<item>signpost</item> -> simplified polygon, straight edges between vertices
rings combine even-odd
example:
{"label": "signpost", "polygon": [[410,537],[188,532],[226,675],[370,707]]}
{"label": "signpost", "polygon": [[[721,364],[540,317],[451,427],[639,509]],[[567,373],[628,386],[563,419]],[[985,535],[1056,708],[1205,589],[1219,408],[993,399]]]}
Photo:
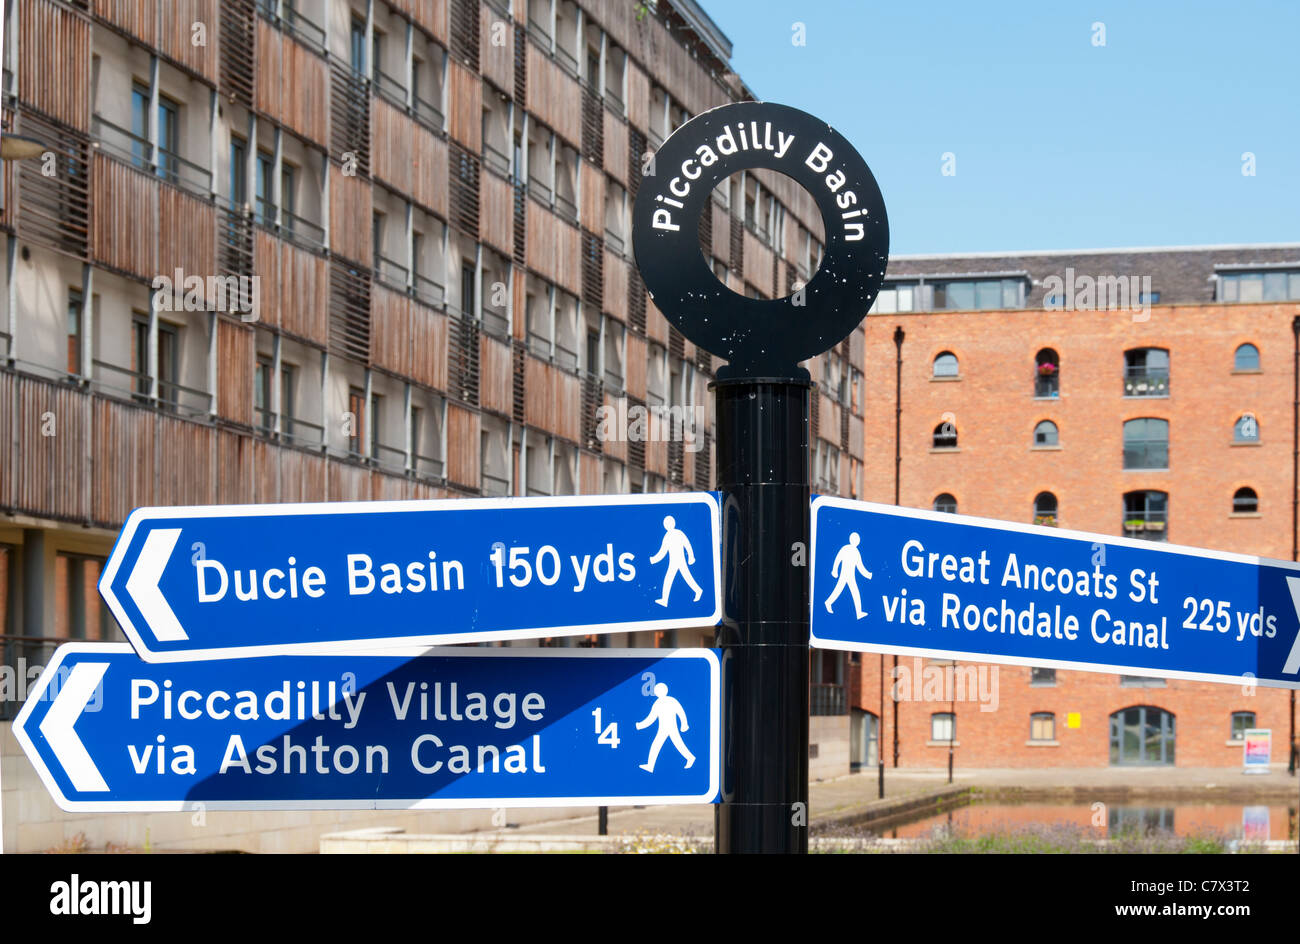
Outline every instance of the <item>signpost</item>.
{"label": "signpost", "polygon": [[[659,147],[637,194],[633,217],[633,244],[638,267],[655,305],[677,329],[699,347],[728,361],[716,374],[717,487],[723,494],[723,551],[726,593],[725,619],[715,638],[727,655],[727,790],[716,817],[715,840],[718,852],[807,852],[809,737],[808,571],[803,553],[809,540],[809,373],[799,363],[827,351],[850,334],[869,310],[883,279],[888,257],[888,224],[880,191],[867,165],[848,142],[824,122],[796,109],[770,103],[746,102],[721,106],[689,120]],[[734,173],[758,167],[780,172],[805,187],[821,214],[826,246],[817,271],[805,285],[786,287],[784,298],[756,299],[741,296],[718,281],[699,248],[698,224],[716,186]]]}
{"label": "signpost", "polygon": [[1177,546],[818,496],[812,504],[812,642],[822,647],[1055,667],[1067,669],[1300,688],[1300,564]]}
{"label": "signpost", "polygon": [[714,802],[719,788],[720,663],[715,650],[442,649],[423,654],[298,656],[158,665],[142,662],[125,643],[71,643],[60,647],[13,725],[13,732],[61,809],[76,812],[191,810],[199,802],[209,809],[383,809],[691,803]]}
{"label": "signpost", "polygon": [[101,576],[100,591],[142,658],[156,662],[332,651],[353,643],[369,647],[513,639],[715,625],[720,619],[719,503],[712,493],[153,508],[136,509],[129,517]]}

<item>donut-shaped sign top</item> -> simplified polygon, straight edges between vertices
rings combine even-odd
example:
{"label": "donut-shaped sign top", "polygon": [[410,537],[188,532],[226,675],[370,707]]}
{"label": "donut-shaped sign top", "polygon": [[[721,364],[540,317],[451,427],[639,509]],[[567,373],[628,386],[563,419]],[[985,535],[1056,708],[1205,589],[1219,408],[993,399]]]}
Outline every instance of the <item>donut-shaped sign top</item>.
{"label": "donut-shaped sign top", "polygon": [[[675,131],[654,154],[650,170],[641,181],[633,212],[633,245],[637,265],[656,308],[692,342],[729,363],[718,371],[719,379],[745,378],[808,379],[799,363],[831,349],[851,333],[870,309],[882,282],[888,261],[888,222],[881,192],[867,164],[845,138],[821,120],[797,109],[773,103],[743,102],[721,106],[697,116]],[[699,246],[698,225],[716,185],[738,171],[764,167],[787,175],[807,189],[821,212],[825,231],[825,248],[819,270],[802,289],[783,299],[753,299],[736,293],[718,281]]]}

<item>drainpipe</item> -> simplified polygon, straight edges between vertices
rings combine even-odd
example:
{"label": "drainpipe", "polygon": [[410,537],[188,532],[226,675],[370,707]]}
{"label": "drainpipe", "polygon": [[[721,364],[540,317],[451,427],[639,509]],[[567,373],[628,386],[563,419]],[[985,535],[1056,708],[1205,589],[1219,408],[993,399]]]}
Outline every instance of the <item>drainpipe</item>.
{"label": "drainpipe", "polygon": [[[899,506],[900,500],[901,436],[901,385],[902,349],[905,333],[900,324],[895,330],[893,337],[896,348],[896,392],[894,504]],[[893,711],[893,767],[898,768],[900,750],[898,724],[898,706],[897,689],[892,691]],[[897,679],[898,657],[895,653],[893,657],[893,677]]]}
{"label": "drainpipe", "polygon": [[[1293,561],[1300,560],[1300,519],[1297,514],[1300,510],[1300,313],[1294,317],[1292,322],[1294,357],[1293,373],[1294,383],[1293,414],[1293,437],[1292,522],[1293,544],[1292,553]],[[1290,721],[1288,774],[1296,776],[1297,747],[1296,740],[1296,701],[1295,690],[1291,689],[1289,700],[1289,717]]]}

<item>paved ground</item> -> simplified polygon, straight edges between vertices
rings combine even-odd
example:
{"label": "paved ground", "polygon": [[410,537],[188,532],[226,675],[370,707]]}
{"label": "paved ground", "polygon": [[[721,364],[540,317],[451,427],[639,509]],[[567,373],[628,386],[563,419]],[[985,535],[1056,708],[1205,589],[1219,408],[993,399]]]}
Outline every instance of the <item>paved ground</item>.
{"label": "paved ground", "polygon": [[[1262,775],[1245,775],[1233,768],[1109,768],[1076,769],[1003,769],[955,771],[954,786],[984,789],[1012,789],[1068,793],[1083,790],[1174,793],[1179,795],[1225,799],[1246,795],[1280,801],[1293,800],[1300,804],[1300,781],[1279,768]],[[612,808],[609,813],[610,834],[667,833],[705,837],[713,834],[714,811],[712,806],[661,806],[640,808]],[[868,813],[879,801],[876,771],[813,783],[810,788],[810,814],[813,821]],[[947,788],[947,770],[908,770],[900,771],[886,770],[886,801],[918,796]],[[597,833],[598,821],[594,815],[532,823],[506,831],[515,834],[589,835]]]}

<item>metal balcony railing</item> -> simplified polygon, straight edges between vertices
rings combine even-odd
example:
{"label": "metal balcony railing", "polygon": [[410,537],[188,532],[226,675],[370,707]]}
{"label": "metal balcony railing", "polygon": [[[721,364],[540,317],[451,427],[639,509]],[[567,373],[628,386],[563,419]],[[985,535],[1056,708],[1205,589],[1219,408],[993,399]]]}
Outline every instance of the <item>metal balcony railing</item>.
{"label": "metal balcony railing", "polygon": [[413,99],[412,112],[416,119],[427,125],[435,132],[442,132],[445,127],[445,117],[439,108],[432,103],[417,94]]}
{"label": "metal balcony railing", "polygon": [[446,291],[444,285],[434,280],[421,275],[417,271],[412,278],[411,293],[416,299],[432,307],[439,308],[445,307],[446,301]]}
{"label": "metal balcony railing", "polygon": [[810,716],[835,716],[847,714],[847,708],[846,687],[841,684],[829,683],[811,683],[810,688]]}
{"label": "metal balcony railing", "polygon": [[374,270],[379,281],[390,287],[403,291],[407,290],[409,273],[408,268],[381,254],[376,252]]}
{"label": "metal balcony railing", "polygon": [[1169,386],[1170,378],[1168,369],[1136,368],[1126,368],[1124,379],[1124,395],[1131,397],[1164,397],[1169,395]]}
{"label": "metal balcony railing", "polygon": [[392,76],[380,70],[376,69],[374,73],[373,88],[375,92],[398,108],[405,109],[407,105],[407,91],[406,86]]}
{"label": "metal balcony railing", "polygon": [[510,162],[508,156],[484,141],[481,154],[483,166],[503,176],[509,176],[510,170]]}
{"label": "metal balcony railing", "polygon": [[509,482],[506,478],[483,471],[481,473],[483,495],[491,496],[507,496],[509,493]]}

